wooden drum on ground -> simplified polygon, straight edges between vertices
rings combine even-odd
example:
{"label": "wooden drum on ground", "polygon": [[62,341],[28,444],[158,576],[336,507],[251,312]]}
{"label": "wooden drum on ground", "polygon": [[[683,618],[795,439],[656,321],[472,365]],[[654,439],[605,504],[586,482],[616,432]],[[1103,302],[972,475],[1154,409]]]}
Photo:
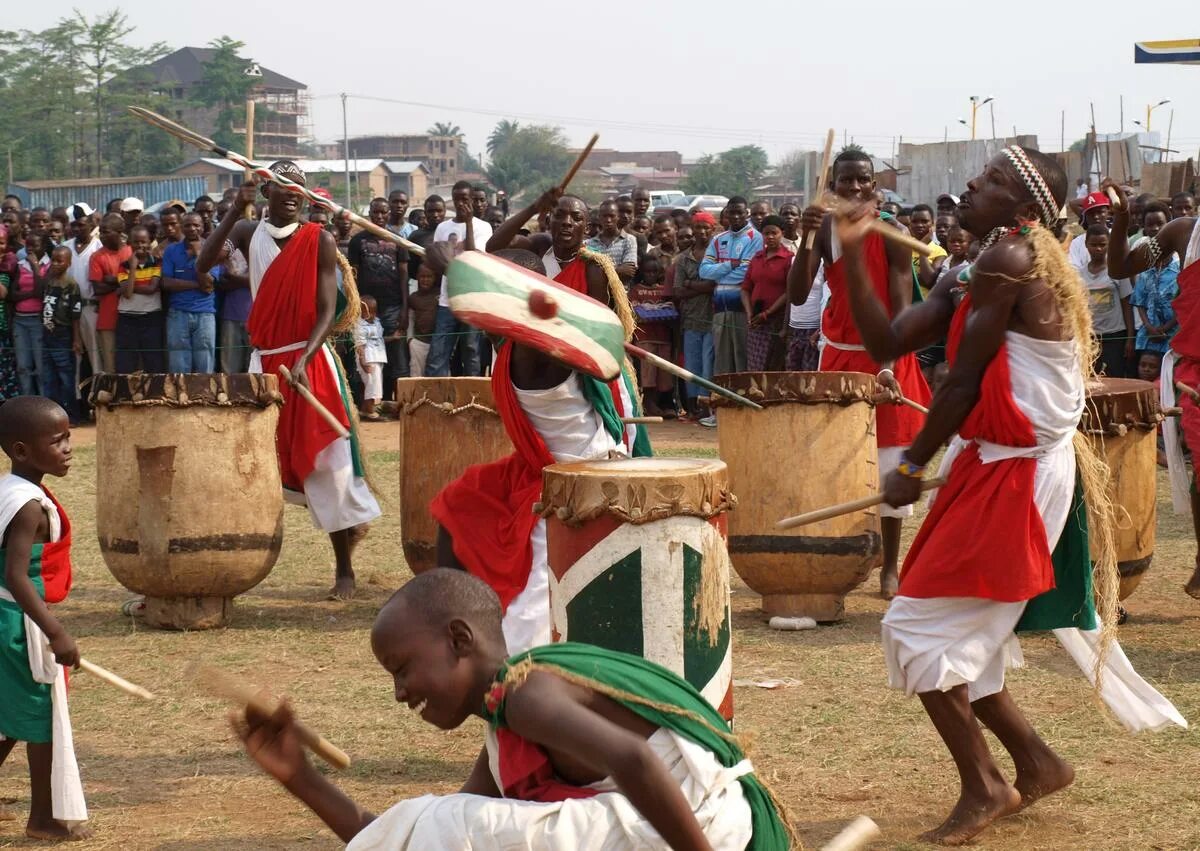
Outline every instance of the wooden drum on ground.
{"label": "wooden drum on ground", "polygon": [[100,375],[94,380],[92,400],[96,407],[97,521],[100,548],[109,570],[124,587],[145,596],[145,620],[149,625],[169,629],[199,629],[224,626],[231,616],[233,597],[254,587],[270,572],[278,557],[282,540],[283,499],[275,443],[280,401],[276,377],[265,375],[140,374],[136,375]]}
{"label": "wooden drum on ground", "polygon": [[768,616],[809,617],[822,623],[843,619],[845,595],[862,583],[879,559],[881,543],[877,510],[872,508],[792,530],[778,530],[775,524],[781,518],[876,494],[879,486],[873,397],[877,388],[873,375],[816,371],[718,374],[713,381],[764,405],[759,411],[711,397],[718,409],[718,438],[721,458],[729,465],[731,489],[739,495],[739,507],[729,520],[729,547],[734,568],[746,584],[762,596],[762,609]]}
{"label": "wooden drum on ground", "polygon": [[1134,592],[1151,563],[1155,544],[1156,516],[1157,426],[1162,419],[1157,390],[1152,383],[1135,379],[1101,378],[1098,384],[1089,386],[1086,406],[1079,428],[1086,433],[1111,469],[1110,494],[1118,518],[1114,532],[1120,582],[1119,599],[1124,600]]}
{"label": "wooden drum on ground", "polygon": [[544,470],[542,500],[535,508],[546,520],[552,632],[553,640],[583,642],[639,656],[664,666],[687,680],[728,719],[732,719],[732,683],[729,570],[726,542],[726,513],[735,501],[728,491],[725,463],[717,460],[654,457],[550,465]]}
{"label": "wooden drum on ground", "polygon": [[397,379],[396,394],[400,427],[399,450],[400,454],[401,534],[404,552],[409,568],[416,574],[436,566],[437,524],[429,510],[429,504],[441,489],[459,476],[468,466],[493,461],[512,452],[513,448],[495,408],[489,378],[463,377]]}

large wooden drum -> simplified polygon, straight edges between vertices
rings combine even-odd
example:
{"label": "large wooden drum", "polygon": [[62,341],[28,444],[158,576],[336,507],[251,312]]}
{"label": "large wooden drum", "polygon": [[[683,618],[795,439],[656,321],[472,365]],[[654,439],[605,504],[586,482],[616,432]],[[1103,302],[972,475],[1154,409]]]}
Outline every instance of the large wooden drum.
{"label": "large wooden drum", "polygon": [[1079,426],[1109,465],[1111,474],[1109,494],[1116,510],[1116,527],[1114,531],[1120,580],[1119,599],[1124,600],[1134,592],[1152,562],[1156,532],[1156,428],[1162,417],[1157,391],[1152,383],[1135,379],[1101,378],[1096,385],[1089,386],[1086,407]]}
{"label": "large wooden drum", "polygon": [[489,379],[470,377],[398,379],[396,389],[400,429],[400,451],[401,535],[405,557],[411,570],[416,574],[436,566],[437,524],[429,510],[429,504],[441,489],[459,476],[468,466],[493,461],[512,452],[513,448],[495,408]]}
{"label": "large wooden drum", "polygon": [[139,374],[97,376],[92,396],[97,412],[97,526],[101,552],[112,575],[129,590],[145,595],[145,621],[152,626],[169,629],[202,629],[226,625],[231,615],[233,597],[254,587],[269,573],[277,560],[282,540],[283,498],[274,440],[281,399],[274,375]]}
{"label": "large wooden drum", "polygon": [[862,583],[878,561],[881,544],[877,509],[868,509],[792,530],[778,530],[775,523],[782,518],[877,493],[879,485],[873,397],[877,389],[874,377],[859,373],[815,372],[763,372],[717,375],[714,381],[762,404],[763,410],[755,410],[711,397],[718,409],[719,454],[729,466],[731,487],[739,497],[739,507],[729,520],[729,548],[735,570],[750,588],[762,595],[762,610],[769,616],[810,617],[821,623],[843,619],[845,595]]}
{"label": "large wooden drum", "polygon": [[672,670],[696,687],[727,719],[732,719],[732,681],[729,568],[726,540],[726,515],[734,500],[728,490],[725,464],[720,461],[655,457],[551,465],[544,470],[542,500],[535,508],[546,520],[552,640],[583,642],[640,656]]}

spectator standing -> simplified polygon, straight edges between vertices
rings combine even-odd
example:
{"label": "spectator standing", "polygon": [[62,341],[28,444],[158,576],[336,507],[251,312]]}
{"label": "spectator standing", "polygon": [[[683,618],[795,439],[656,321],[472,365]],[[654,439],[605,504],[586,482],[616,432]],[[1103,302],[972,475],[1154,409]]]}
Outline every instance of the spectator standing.
{"label": "spectator standing", "polygon": [[783,223],[781,243],[795,255],[802,237],[800,229],[800,210],[797,204],[789,202],[781,205],[778,214]]}
{"label": "spectator standing", "polygon": [[96,329],[97,348],[99,353],[99,372],[115,373],[116,328],[118,313],[118,276],[132,253],[125,241],[125,219],[120,213],[107,213],[101,221],[99,231],[100,246],[91,257],[88,275],[94,297],[97,302]]}
{"label": "spectator standing", "polygon": [[931,253],[927,256],[913,250],[912,259],[914,280],[918,288],[914,295],[914,301],[923,301],[938,278],[947,253],[945,249],[934,240],[935,221],[932,207],[925,204],[918,204],[913,207],[910,214],[909,227],[910,235],[929,246]]}
{"label": "spectator standing", "polygon": [[348,254],[348,249],[352,228],[352,224],[348,211],[344,210],[334,216],[333,227],[336,246],[339,252],[344,256]]}
{"label": "spectator standing", "polygon": [[1171,198],[1171,209],[1172,219],[1187,218],[1196,216],[1196,200],[1195,195],[1190,192],[1184,191],[1176,194]]}
{"label": "spectator standing", "polygon": [[[1164,252],[1156,264],[1137,276],[1131,302],[1141,316],[1142,324],[1137,333],[1136,349],[1140,352],[1153,352],[1163,354],[1170,348],[1170,341],[1178,329],[1178,321],[1171,302],[1180,294],[1177,280],[1180,270],[1178,254]],[[1155,237],[1168,222],[1170,211],[1164,204],[1152,202],[1145,207],[1142,223],[1142,230],[1145,237]]]}
{"label": "spectator standing", "polygon": [[[461,354],[463,375],[480,376],[480,358],[474,329],[456,319],[450,309],[447,280],[442,277],[434,336],[426,365],[426,375],[434,377],[451,375],[451,358],[457,348]],[[446,242],[451,244],[455,253],[484,246],[492,235],[491,227],[481,219],[474,218],[471,198],[472,186],[466,181],[459,181],[452,187],[452,201],[456,217],[441,222],[435,229],[433,243]]]}
{"label": "spectator standing", "polygon": [[46,247],[47,240],[43,231],[31,229],[25,238],[26,258],[17,262],[17,275],[9,295],[14,307],[13,334],[18,378],[22,395],[40,395],[43,391],[42,369],[43,363],[43,332],[42,315],[44,286],[50,265],[50,255]]}
{"label": "spectator standing", "polygon": [[1107,225],[1092,224],[1085,235],[1085,244],[1089,253],[1089,262],[1080,273],[1087,290],[1094,335],[1101,346],[1095,367],[1096,373],[1118,378],[1127,378],[1134,354],[1135,334],[1130,300],[1132,289],[1126,280],[1114,280],[1109,276],[1106,259],[1109,236]]}
{"label": "spectator standing", "polygon": [[[386,345],[385,369],[378,382],[386,388],[394,388],[396,379],[410,376],[407,352],[399,335],[406,333],[408,325],[407,310],[409,256],[407,250],[390,240],[381,238],[363,229],[350,240],[347,258],[354,269],[360,295],[372,297],[376,306],[372,312],[372,321],[378,320],[382,327],[382,335],[391,339]],[[383,198],[375,198],[369,206],[370,221],[381,227],[387,227],[390,211],[389,201]],[[390,397],[391,391],[380,398]]]}
{"label": "spectator standing", "polygon": [[219,360],[221,371],[227,374],[244,373],[249,369],[251,347],[246,326],[252,304],[252,297],[249,286],[249,270],[248,263],[240,248],[233,248],[231,242],[225,246],[220,278],[216,281],[216,287],[223,295],[219,309],[219,325],[218,334]]}
{"label": "spectator standing", "polygon": [[769,215],[762,220],[763,249],[751,259],[741,289],[741,300],[748,320],[747,341],[747,368],[752,371],[781,371],[786,361],[786,337],[789,313],[787,302],[787,275],[795,255],[782,244],[783,222],[780,217]]}
{"label": "spectator standing", "polygon": [[194,213],[184,216],[182,222],[183,240],[167,249],[162,262],[162,287],[169,295],[166,332],[168,355],[168,368],[171,373],[213,373],[215,366],[215,350],[216,346],[214,278],[220,269],[213,269],[213,275],[197,276],[196,260],[201,244],[202,219]]}
{"label": "spectator standing", "polygon": [[[690,225],[694,239],[691,247],[677,255],[674,265],[673,291],[680,306],[684,361],[685,367],[694,374],[710,380],[713,373],[714,348],[713,343],[713,300],[714,282],[701,278],[699,270],[716,225],[715,217],[704,211],[695,214]],[[698,397],[705,394],[700,385],[688,382],[685,391],[687,412],[704,426],[715,427],[715,418],[705,409],[701,408]]]}
{"label": "spectator standing", "polygon": [[650,194],[647,189],[639,187],[632,192],[631,197],[633,216],[634,218],[641,216],[649,217],[652,203]]}
{"label": "spectator standing", "polygon": [[790,306],[789,315],[789,334],[785,367],[789,371],[818,371],[820,356],[820,332],[821,318],[826,292],[826,286],[823,266],[819,266],[811,291],[803,304]]}
{"label": "spectator standing", "polygon": [[[21,394],[17,375],[16,363],[14,355],[12,331],[12,305],[8,297],[16,275],[17,262],[15,252],[10,250],[9,239],[9,226],[0,223],[0,403]],[[7,204],[13,196],[5,199]]]}
{"label": "spectator standing", "polygon": [[148,229],[137,224],[129,233],[129,243],[132,253],[127,264],[117,278],[120,283],[116,332],[116,371],[124,375],[138,371],[149,373],[162,373],[166,371],[163,332],[164,328],[161,291],[161,262],[153,256]]}
{"label": "spectator standing", "polygon": [[192,212],[200,216],[202,221],[202,234],[205,239],[211,234],[213,226],[216,205],[213,199],[207,195],[201,195],[193,204]]}
{"label": "spectator standing", "polygon": [[635,240],[636,250],[635,270],[632,281],[640,282],[640,267],[644,259],[649,246],[648,239],[644,233],[638,233],[634,227],[634,221],[637,216],[635,203],[630,195],[623,195],[616,198],[618,217],[618,226],[620,230],[633,236]]}
{"label": "spectator standing", "polygon": [[[673,342],[679,315],[673,301],[673,292],[665,282],[665,270],[659,257],[648,253],[645,262],[642,282],[629,288],[629,301],[638,320],[633,342],[647,351],[669,361],[674,361]],[[669,374],[646,359],[641,360],[641,386],[646,415],[675,418],[677,411],[673,397],[674,378]]]}
{"label": "spectator standing", "polygon": [[638,253],[637,239],[632,235],[624,232],[620,224],[620,209],[618,203],[610,199],[602,202],[599,208],[599,232],[596,237],[586,240],[585,248],[607,255],[612,262],[621,281],[627,285],[634,280],[637,271]]}
{"label": "spectator standing", "polygon": [[161,260],[167,248],[171,245],[178,243],[182,240],[181,215],[175,208],[166,208],[160,213],[158,233],[154,250],[156,257]]}
{"label": "spectator standing", "polygon": [[[424,200],[423,219],[418,228],[409,237],[410,241],[426,249],[432,244],[437,227],[445,220],[445,200],[439,195],[431,195]],[[409,278],[414,280],[417,276],[418,268],[421,264],[421,258],[415,254],[410,257],[409,266]]]}
{"label": "spectator standing", "polygon": [[402,190],[398,189],[392,191],[389,195],[387,201],[388,208],[387,229],[403,238],[408,238],[418,227],[406,219],[406,215],[409,205],[409,199],[407,193]]}
{"label": "spectator standing", "polygon": [[477,185],[472,187],[470,195],[472,211],[472,215],[477,219],[486,220],[485,215],[489,205],[488,200],[487,191],[484,186]]}
{"label": "spectator standing", "polygon": [[761,200],[755,200],[750,207],[750,220],[753,227],[760,233],[762,233],[764,220],[773,213],[769,202]]}
{"label": "spectator standing", "polygon": [[410,364],[411,374],[416,377],[425,375],[428,356],[436,325],[439,291],[437,277],[429,266],[422,263],[417,272],[417,290],[409,295],[412,336],[409,345]]}
{"label": "spectator standing", "polygon": [[138,224],[141,216],[144,212],[144,204],[140,199],[131,196],[124,199],[120,202],[119,211],[125,222],[125,233],[127,237],[133,227]]}
{"label": "spectator standing", "polygon": [[100,373],[101,366],[96,330],[98,311],[98,302],[93,293],[89,275],[91,257],[101,246],[94,232],[94,212],[87,204],[77,203],[71,207],[72,222],[71,227],[72,238],[66,243],[71,252],[71,277],[78,286],[83,306],[80,323],[80,334],[84,349],[82,353],[87,357],[92,374]]}
{"label": "spectator standing", "polygon": [[761,234],[749,223],[747,201],[739,195],[730,200],[725,212],[729,222],[728,229],[714,237],[709,244],[699,270],[700,277],[715,283],[713,328],[715,357],[714,370],[717,374],[745,371],[747,319],[741,299],[741,288],[750,260],[764,248]]}
{"label": "spectator standing", "polygon": [[1107,230],[1110,211],[1110,201],[1106,194],[1101,192],[1097,192],[1087,195],[1083,200],[1081,206],[1081,222],[1085,232],[1075,237],[1070,244],[1068,252],[1068,258],[1071,264],[1082,273],[1090,261],[1090,253],[1086,245],[1087,232],[1093,225],[1103,225]]}
{"label": "spectator standing", "polygon": [[384,331],[376,313],[376,299],[369,295],[363,295],[361,299],[361,312],[355,327],[354,338],[357,365],[363,384],[363,405],[360,413],[363,420],[378,421],[380,416],[376,409],[383,398],[384,374],[388,366],[388,355],[384,341]]}
{"label": "spectator standing", "polygon": [[43,394],[58,403],[67,412],[69,421],[73,426],[78,424],[80,417],[75,388],[76,354],[82,352],[80,325],[82,306],[79,289],[71,274],[71,250],[64,245],[53,250],[43,297],[43,362],[42,366]]}

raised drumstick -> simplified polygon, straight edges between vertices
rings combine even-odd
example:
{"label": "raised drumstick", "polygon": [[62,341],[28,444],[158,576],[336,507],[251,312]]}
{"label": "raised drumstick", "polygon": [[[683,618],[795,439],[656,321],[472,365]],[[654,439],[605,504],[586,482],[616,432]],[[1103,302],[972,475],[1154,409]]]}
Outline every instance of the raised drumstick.
{"label": "raised drumstick", "polygon": [[[267,717],[273,716],[279,707],[278,701],[266,697],[263,693],[225,671],[207,665],[190,665],[188,671],[202,687],[214,695],[228,699]],[[333,767],[339,769],[347,768],[352,762],[346,753],[297,720],[292,720],[293,728],[302,744]]]}
{"label": "raised drumstick", "polygon": [[1114,187],[1110,186],[1106,191],[1111,203],[1114,208],[1120,208],[1124,206],[1124,201],[1119,192]]}
{"label": "raised drumstick", "polygon": [[156,700],[155,695],[146,689],[130,682],[106,669],[80,657],[78,665],[79,669],[91,674],[97,678],[129,694],[145,700]]}
{"label": "raised drumstick", "polygon": [[[883,493],[878,493],[870,496],[820,509],[783,519],[776,523],[776,529],[789,529],[811,524],[876,506],[884,502]],[[946,485],[946,480],[940,477],[923,481],[921,485],[921,493],[936,488]]]}
{"label": "raised drumstick", "polygon": [[[817,186],[817,199],[821,198],[825,195],[829,180],[829,172],[832,160],[832,149],[835,137],[835,130],[831,127],[828,132],[825,147],[823,153],[819,182]],[[816,231],[810,231],[805,239],[805,249],[811,251],[815,243]]]}
{"label": "raised drumstick", "polygon": [[332,428],[338,433],[339,437],[348,438],[351,434],[338,420],[311,392],[308,387],[293,382],[291,371],[284,365],[280,365],[278,371],[282,378],[291,385],[296,392],[309,403],[326,422]]}
{"label": "raised drumstick", "polygon": [[916,410],[923,414],[928,415],[929,409],[912,400],[902,396],[898,399],[898,404],[903,404]]}
{"label": "raised drumstick", "polygon": [[636,417],[622,417],[620,421],[624,424],[655,424],[662,423],[665,419],[661,416],[640,416]]}
{"label": "raised drumstick", "polygon": [[592,137],[582,150],[559,186],[560,191],[565,192],[568,186],[591,152],[599,138],[599,133],[593,133]]}

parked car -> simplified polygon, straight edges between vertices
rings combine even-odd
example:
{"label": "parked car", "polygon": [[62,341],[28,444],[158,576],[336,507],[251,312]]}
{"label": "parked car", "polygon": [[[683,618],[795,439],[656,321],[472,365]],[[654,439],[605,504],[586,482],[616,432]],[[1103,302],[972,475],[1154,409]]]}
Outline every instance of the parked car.
{"label": "parked car", "polygon": [[651,203],[651,213],[655,214],[664,212],[668,212],[685,197],[684,192],[677,190],[652,190],[649,192]]}
{"label": "parked car", "polygon": [[715,217],[719,217],[720,213],[727,205],[729,200],[726,196],[716,195],[687,195],[674,204],[654,211],[657,212],[669,212],[675,209],[682,209],[691,213],[701,210],[708,212]]}

